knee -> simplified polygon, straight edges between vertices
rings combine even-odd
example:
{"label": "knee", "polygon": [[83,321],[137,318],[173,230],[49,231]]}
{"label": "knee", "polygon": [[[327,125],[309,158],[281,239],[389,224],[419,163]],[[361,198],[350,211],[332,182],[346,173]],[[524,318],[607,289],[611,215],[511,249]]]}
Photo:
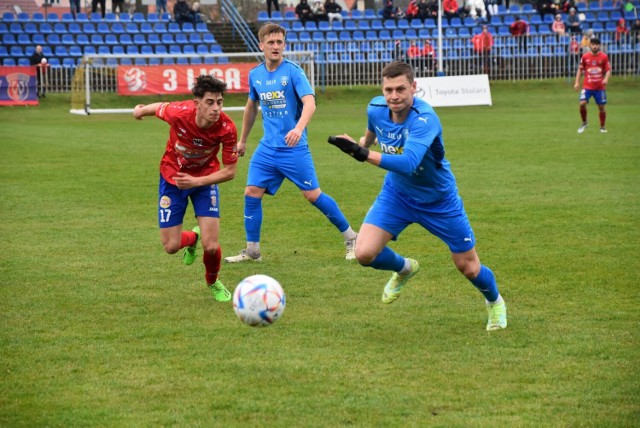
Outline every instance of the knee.
{"label": "knee", "polygon": [[210,255],[214,255],[220,250],[220,246],[219,243],[214,241],[215,242],[203,242],[202,245],[204,254],[205,253]]}
{"label": "knee", "polygon": [[457,269],[469,280],[474,280],[479,275],[480,271],[480,264],[473,262],[465,262],[460,264],[456,265]]}
{"label": "knee", "polygon": [[355,252],[355,256],[358,263],[363,266],[369,266],[373,261],[378,254],[373,254],[373,252],[365,248],[361,248],[356,245]]}
{"label": "knee", "polygon": [[173,254],[177,253],[180,249],[180,243],[178,242],[172,242],[168,241],[170,242],[163,242],[163,246],[166,253],[169,254]]}

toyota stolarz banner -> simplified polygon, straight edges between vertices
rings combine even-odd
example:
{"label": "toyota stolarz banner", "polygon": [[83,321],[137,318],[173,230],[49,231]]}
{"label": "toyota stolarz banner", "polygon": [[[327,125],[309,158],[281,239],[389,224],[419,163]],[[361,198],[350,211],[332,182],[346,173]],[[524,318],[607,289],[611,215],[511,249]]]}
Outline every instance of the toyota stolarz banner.
{"label": "toyota stolarz banner", "polygon": [[0,105],[38,105],[36,73],[36,67],[28,66],[2,66],[0,69]]}
{"label": "toyota stolarz banner", "polygon": [[233,64],[198,65],[157,65],[153,66],[119,65],[117,69],[118,83],[118,95],[183,94],[189,94],[196,79],[199,75],[206,74],[211,75],[227,83],[227,93],[249,93],[248,80],[248,72],[259,63],[235,63]]}

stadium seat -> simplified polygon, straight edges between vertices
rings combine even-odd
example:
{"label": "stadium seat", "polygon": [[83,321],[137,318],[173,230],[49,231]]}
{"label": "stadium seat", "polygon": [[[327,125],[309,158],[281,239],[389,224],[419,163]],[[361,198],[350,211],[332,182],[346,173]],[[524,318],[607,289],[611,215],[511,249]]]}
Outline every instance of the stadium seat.
{"label": "stadium seat", "polygon": [[371,21],[371,28],[374,30],[378,31],[384,29],[384,26],[382,20],[377,19]]}
{"label": "stadium seat", "polygon": [[153,28],[154,32],[160,35],[161,35],[168,32],[167,25],[167,24],[163,22],[160,22],[153,24]]}
{"label": "stadium seat", "polygon": [[293,43],[298,41],[298,36],[296,32],[287,32],[286,39],[287,43]]}
{"label": "stadium seat", "polygon": [[99,45],[97,48],[98,55],[99,54],[103,55],[106,54],[111,54],[111,50],[109,46],[103,45]]}
{"label": "stadium seat", "polygon": [[169,33],[165,33],[161,35],[161,42],[166,45],[171,45],[175,44],[175,41],[173,35]]}
{"label": "stadium seat", "polygon": [[55,56],[62,57],[66,57],[69,55],[68,51],[66,47],[62,45],[57,45],[56,47],[55,45],[54,52]]}
{"label": "stadium seat", "polygon": [[188,37],[186,34],[182,33],[177,33],[175,36],[175,43],[183,45],[188,43]]}
{"label": "stadium seat", "polygon": [[181,46],[176,44],[173,44],[169,46],[169,54],[183,54]]}
{"label": "stadium seat", "polygon": [[182,46],[182,50],[184,54],[190,54],[195,55],[195,49],[193,45],[189,44]]}
{"label": "stadium seat", "polygon": [[29,34],[25,33],[19,33],[17,36],[17,42],[18,44],[27,46],[31,45],[32,41],[31,42],[31,37]]}
{"label": "stadium seat", "polygon": [[191,33],[195,32],[195,28],[193,24],[189,22],[185,22],[182,26],[182,32],[187,33]]}
{"label": "stadium seat", "polygon": [[14,58],[4,58],[3,61],[3,65],[6,66],[16,66],[16,62]]}
{"label": "stadium seat", "polygon": [[365,36],[366,40],[370,41],[374,41],[378,40],[377,32],[373,30],[368,30],[365,32]]}
{"label": "stadium seat", "polygon": [[377,15],[375,10],[370,8],[366,8],[364,12],[364,18],[372,20],[373,19],[377,19],[378,16]]}
{"label": "stadium seat", "polygon": [[[353,20],[349,20],[344,22],[344,29],[348,31],[354,31],[358,29],[357,23]],[[321,21],[321,23],[323,22],[327,22],[325,21]]]}
{"label": "stadium seat", "polygon": [[92,45],[99,46],[105,44],[105,42],[103,36],[100,34],[92,34],[90,38],[90,41]]}
{"label": "stadium seat", "polygon": [[55,46],[61,44],[61,40],[59,35],[57,33],[53,33],[46,36],[47,44],[51,46]]}
{"label": "stadium seat", "polygon": [[85,55],[89,55],[96,54],[96,47],[95,47],[92,45],[85,45],[83,51]]}
{"label": "stadium seat", "polygon": [[125,29],[122,23],[118,22],[111,24],[111,33],[119,35],[119,34],[123,34],[125,31]]}
{"label": "stadium seat", "polygon": [[89,22],[89,18],[87,14],[83,12],[80,12],[76,14],[75,22],[82,23]]}
{"label": "stadium seat", "polygon": [[2,21],[6,23],[12,22],[15,21],[15,17],[13,13],[11,12],[4,12],[2,16]]}
{"label": "stadium seat", "polygon": [[363,19],[358,22],[358,28],[363,31],[366,31],[371,29],[370,22],[367,20]]}
{"label": "stadium seat", "polygon": [[69,33],[66,33],[61,35],[61,40],[60,38],[61,44],[69,46],[77,44],[73,35]]}
{"label": "stadium seat", "polygon": [[118,22],[118,17],[115,13],[109,12],[105,14],[104,22],[111,24],[117,22]]}
{"label": "stadium seat", "polygon": [[334,31],[328,31],[326,34],[326,40],[330,42],[334,42],[339,40],[338,33]]}
{"label": "stadium seat", "polygon": [[92,23],[86,23],[82,25],[82,33],[89,35],[92,34],[96,33],[95,25]]}
{"label": "stadium seat", "polygon": [[82,57],[83,53],[81,47],[76,45],[77,46],[70,46],[69,49],[69,55],[77,58]]}
{"label": "stadium seat", "polygon": [[43,34],[37,33],[32,36],[32,41],[34,45],[42,45],[46,44],[46,40]]}
{"label": "stadium seat", "polygon": [[140,32],[139,28],[137,23],[131,22],[127,23],[126,23],[124,28],[124,32],[132,35]]}
{"label": "stadium seat", "polygon": [[169,32],[173,33],[174,34],[181,32],[182,30],[177,22],[169,22],[167,26]]}
{"label": "stadium seat", "polygon": [[334,21],[331,28],[335,31],[341,31],[345,29],[343,23],[339,21]]}
{"label": "stadium seat", "polygon": [[403,30],[398,29],[394,29],[391,35],[392,39],[397,40],[403,40],[405,39],[405,35]]}
{"label": "stadium seat", "polygon": [[356,41],[364,41],[365,39],[365,34],[363,31],[359,30],[356,30],[352,32],[352,39]]}
{"label": "stadium seat", "polygon": [[4,23],[0,22],[0,35],[9,33],[10,32],[8,26]]}
{"label": "stadium seat", "polygon": [[211,33],[206,33],[204,34],[203,35],[203,43],[208,44],[213,44],[217,43],[217,42],[213,34]]}
{"label": "stadium seat", "polygon": [[106,45],[114,46],[119,44],[119,42],[117,36],[114,34],[107,34],[105,37],[105,41],[104,41]]}
{"label": "stadium seat", "polygon": [[145,34],[139,33],[133,35],[133,43],[138,45],[141,46],[146,44],[147,42]]}
{"label": "stadium seat", "polygon": [[134,43],[130,34],[121,34],[118,39],[119,39],[120,44],[125,46],[129,45],[133,45]]}
{"label": "stadium seat", "polygon": [[6,33],[2,35],[2,43],[3,45],[8,46],[17,44],[17,40],[15,35],[12,33]]}
{"label": "stadium seat", "polygon": [[168,54],[168,51],[165,45],[163,44],[159,44],[161,45],[155,45],[154,49],[156,54]]}
{"label": "stadium seat", "polygon": [[192,44],[196,45],[203,42],[202,37],[203,36],[199,33],[194,32],[194,33],[189,34],[188,42]]}

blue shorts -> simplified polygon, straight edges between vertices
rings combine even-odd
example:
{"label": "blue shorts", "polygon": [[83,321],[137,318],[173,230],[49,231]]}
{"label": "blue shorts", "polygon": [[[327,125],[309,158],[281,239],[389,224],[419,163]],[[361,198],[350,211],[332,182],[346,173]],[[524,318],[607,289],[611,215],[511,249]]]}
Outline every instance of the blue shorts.
{"label": "blue shorts", "polygon": [[216,185],[197,187],[185,190],[181,190],[176,186],[169,183],[160,175],[159,189],[158,210],[158,219],[160,228],[167,228],[182,224],[187,207],[189,198],[191,199],[196,217],[212,217],[219,218],[219,203],[218,186]]}
{"label": "blue shorts", "polygon": [[593,97],[597,105],[603,105],[607,103],[606,96],[606,90],[587,90],[583,89],[580,93],[579,101],[585,101],[588,103],[590,98]]}
{"label": "blue shorts", "polygon": [[275,195],[285,178],[294,183],[300,190],[305,191],[316,189],[319,185],[312,157],[308,146],[304,146],[282,149],[275,149],[259,144],[252,156],[249,166],[247,182],[247,186],[254,186],[266,189],[266,194]]}
{"label": "blue shorts", "polygon": [[453,193],[447,198],[432,204],[418,204],[410,199],[403,196],[385,184],[367,214],[363,222],[377,226],[393,235],[392,239],[396,240],[402,231],[411,224],[415,223],[420,225],[447,244],[452,253],[461,253],[472,249],[475,245],[475,238],[461,199],[457,193]]}

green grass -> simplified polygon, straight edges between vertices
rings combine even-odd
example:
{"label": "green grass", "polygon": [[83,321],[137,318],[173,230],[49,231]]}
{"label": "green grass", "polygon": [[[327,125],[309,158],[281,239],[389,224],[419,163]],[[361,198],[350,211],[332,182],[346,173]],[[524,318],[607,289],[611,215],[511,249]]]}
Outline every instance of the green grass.
{"label": "green grass", "polygon": [[[509,329],[488,334],[482,296],[455,270],[445,245],[416,226],[408,228],[392,248],[421,262],[422,269],[397,303],[386,306],[379,301],[388,274],[345,262],[341,235],[288,183],[264,201],[263,264],[222,265],[221,278],[231,290],[243,277],[260,272],[279,279],[288,295],[284,317],[269,329],[254,329],[239,323],[229,304],[216,303],[205,288],[203,265],[182,266],[180,257],[163,254],[156,222],[158,167],[169,128],[154,117],[139,122],[126,115],[70,116],[68,95],[51,95],[38,107],[0,108],[0,195],[0,426],[327,426],[637,426],[640,419],[640,262],[640,129],[639,80],[616,78],[608,88],[608,135],[598,133],[596,107],[589,105],[590,128],[580,136],[577,95],[565,81],[492,83],[493,107],[437,108],[444,127],[445,145],[476,235],[480,259],[494,270],[509,308]],[[366,103],[377,88],[329,89],[318,97],[318,108],[310,128],[311,146],[323,191],[336,199],[356,230],[379,189],[384,171],[354,161],[326,143],[326,135],[345,132],[357,137],[364,131]],[[244,247],[243,193],[249,156],[244,157],[236,180],[221,185],[222,221],[221,245],[226,256]],[[138,100],[103,98],[102,105],[132,106]],[[261,135],[261,122],[257,122],[251,137],[251,151]],[[228,105],[243,105],[243,97],[230,95]],[[190,228],[196,223],[189,213],[184,226]],[[230,113],[240,126],[242,113]]]}

